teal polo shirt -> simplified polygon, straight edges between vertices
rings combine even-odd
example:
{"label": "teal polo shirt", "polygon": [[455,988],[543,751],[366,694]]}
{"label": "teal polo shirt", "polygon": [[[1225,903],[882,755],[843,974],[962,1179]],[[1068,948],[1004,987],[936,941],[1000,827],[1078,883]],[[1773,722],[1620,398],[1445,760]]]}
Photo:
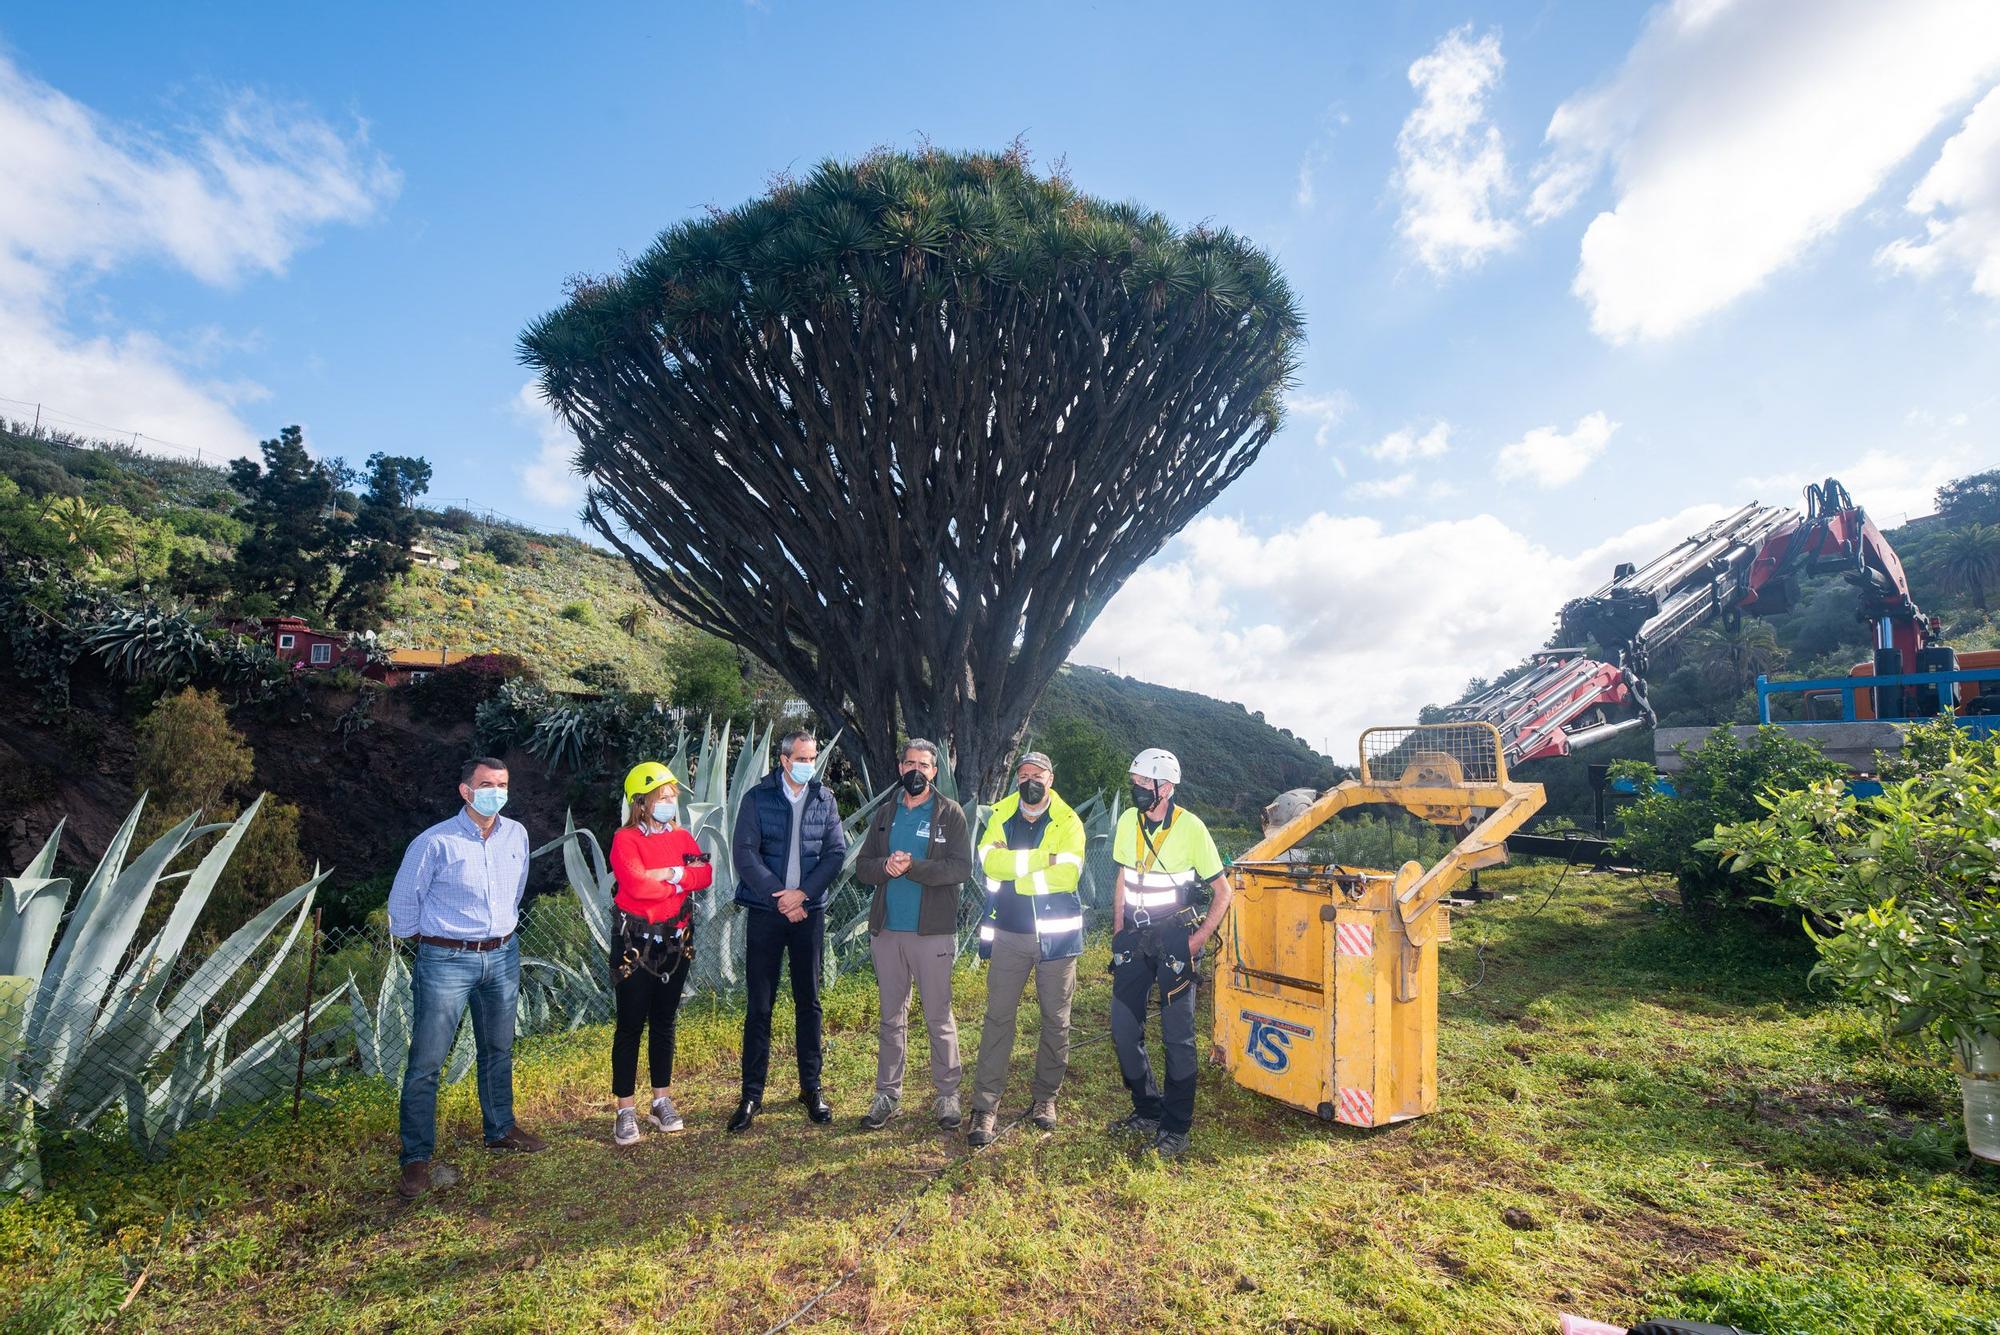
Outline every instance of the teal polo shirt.
{"label": "teal polo shirt", "polygon": [[[912,809],[898,797],[888,842],[889,852],[907,852],[914,860],[927,857],[931,837],[935,795],[934,789],[921,804]],[[906,875],[890,878],[885,889],[885,930],[914,932],[918,929],[922,888],[918,882]]]}

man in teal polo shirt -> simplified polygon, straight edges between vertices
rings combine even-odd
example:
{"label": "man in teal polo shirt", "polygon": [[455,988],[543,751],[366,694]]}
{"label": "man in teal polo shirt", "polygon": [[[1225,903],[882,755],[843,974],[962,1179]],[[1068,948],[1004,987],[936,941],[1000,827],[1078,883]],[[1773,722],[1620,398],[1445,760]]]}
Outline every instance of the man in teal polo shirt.
{"label": "man in teal polo shirt", "polygon": [[913,983],[921,1000],[929,1036],[935,1099],[934,1114],[940,1127],[956,1128],[962,1119],[959,1090],[962,1076],[951,990],[959,899],[971,869],[969,831],[961,807],[935,790],[940,749],[925,739],[911,739],[899,762],[899,799],[884,806],[872,818],[854,867],[858,882],[876,887],[870,910],[871,951],[880,992],[880,1039],[876,1093],[860,1125],[878,1130],[899,1112],[906,1056],[908,1010]]}

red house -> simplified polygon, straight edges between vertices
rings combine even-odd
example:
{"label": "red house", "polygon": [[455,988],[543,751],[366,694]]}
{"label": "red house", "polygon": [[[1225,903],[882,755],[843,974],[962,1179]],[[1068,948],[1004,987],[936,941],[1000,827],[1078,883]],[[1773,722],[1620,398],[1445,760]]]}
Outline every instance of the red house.
{"label": "red house", "polygon": [[343,664],[360,666],[361,656],[346,648],[344,636],[314,629],[304,619],[292,616],[262,618],[261,623],[268,635],[277,658],[287,665],[302,665],[311,669],[329,669]]}

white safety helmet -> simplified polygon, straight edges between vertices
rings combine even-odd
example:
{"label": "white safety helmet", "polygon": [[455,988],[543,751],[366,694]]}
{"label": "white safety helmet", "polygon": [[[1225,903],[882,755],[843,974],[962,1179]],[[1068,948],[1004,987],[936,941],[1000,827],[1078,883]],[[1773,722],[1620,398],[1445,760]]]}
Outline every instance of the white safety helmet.
{"label": "white safety helmet", "polygon": [[1180,763],[1174,754],[1162,748],[1149,748],[1139,752],[1129,767],[1129,773],[1158,782],[1178,784],[1181,778]]}

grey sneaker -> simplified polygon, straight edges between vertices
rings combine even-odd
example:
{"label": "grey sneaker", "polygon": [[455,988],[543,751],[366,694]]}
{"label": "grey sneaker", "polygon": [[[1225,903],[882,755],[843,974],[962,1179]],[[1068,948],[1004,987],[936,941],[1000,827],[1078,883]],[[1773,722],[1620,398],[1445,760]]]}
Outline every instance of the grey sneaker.
{"label": "grey sneaker", "polygon": [[628,1146],[637,1143],[640,1138],[636,1110],[632,1108],[619,1108],[616,1114],[613,1139],[615,1145]]}
{"label": "grey sneaker", "polygon": [[1030,1121],[1037,1129],[1047,1132],[1055,1130],[1057,1121],[1056,1104],[1054,1098],[1042,1098],[1034,1101],[1030,1111]]}
{"label": "grey sneaker", "polygon": [[684,1120],[674,1103],[670,1095],[660,1095],[652,1101],[648,1119],[655,1128],[662,1132],[669,1133],[678,1132],[684,1129]]}
{"label": "grey sneaker", "polygon": [[1156,1137],[1159,1132],[1159,1123],[1157,1119],[1144,1116],[1135,1111],[1123,1118],[1111,1123],[1108,1129],[1113,1135]]}
{"label": "grey sneaker", "polygon": [[1154,1140],[1153,1148],[1160,1157],[1167,1159],[1177,1158],[1187,1151],[1189,1144],[1188,1134],[1160,1131]]}
{"label": "grey sneaker", "polygon": [[872,1130],[880,1129],[900,1113],[899,1100],[890,1095],[878,1092],[873,1098],[867,1111],[859,1121],[863,1129]]}
{"label": "grey sneaker", "polygon": [[956,1130],[962,1125],[963,1117],[960,1099],[957,1095],[939,1097],[935,1104],[934,1113],[937,1124],[941,1129]]}
{"label": "grey sneaker", "polygon": [[991,1144],[996,1137],[996,1115],[991,1112],[974,1112],[971,1121],[971,1127],[967,1136],[967,1143],[975,1149]]}

